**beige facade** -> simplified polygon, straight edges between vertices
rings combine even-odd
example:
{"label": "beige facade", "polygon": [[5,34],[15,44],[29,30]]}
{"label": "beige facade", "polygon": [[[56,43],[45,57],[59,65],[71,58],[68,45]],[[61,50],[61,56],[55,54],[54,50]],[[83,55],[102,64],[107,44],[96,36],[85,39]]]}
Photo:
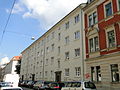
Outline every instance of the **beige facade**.
{"label": "beige facade", "polygon": [[85,56],[84,52],[85,48],[84,32],[83,27],[83,13],[81,9],[85,6],[85,4],[81,4],[72,11],[62,19],[49,30],[42,36],[27,48],[22,52],[21,72],[21,79],[24,80],[38,80],[57,81],[64,81],[83,80],[84,78],[84,72],[85,68],[84,61]]}

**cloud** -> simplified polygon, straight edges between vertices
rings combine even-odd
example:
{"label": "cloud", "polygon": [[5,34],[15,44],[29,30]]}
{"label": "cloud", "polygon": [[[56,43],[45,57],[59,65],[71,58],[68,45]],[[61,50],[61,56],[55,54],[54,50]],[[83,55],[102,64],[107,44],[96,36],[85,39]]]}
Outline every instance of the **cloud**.
{"label": "cloud", "polygon": [[26,7],[27,11],[25,13],[24,11],[23,18],[32,18],[36,19],[40,21],[40,23],[44,25],[44,27],[49,27],[53,25],[57,22],[63,17],[67,14],[77,6],[82,3],[84,3],[88,1],[86,0],[21,0],[18,5],[18,6],[15,7],[17,7],[16,12],[21,11],[21,8],[19,6],[22,5],[20,6],[24,5]]}
{"label": "cloud", "polygon": [[10,62],[9,58],[7,56],[3,58],[2,57],[0,64],[1,67]]}
{"label": "cloud", "polygon": [[[24,8],[22,7],[21,3],[17,3],[16,5],[15,3],[13,10],[12,9],[12,14],[17,14],[23,12],[24,12]],[[6,9],[6,12],[9,13],[10,13],[10,9]]]}

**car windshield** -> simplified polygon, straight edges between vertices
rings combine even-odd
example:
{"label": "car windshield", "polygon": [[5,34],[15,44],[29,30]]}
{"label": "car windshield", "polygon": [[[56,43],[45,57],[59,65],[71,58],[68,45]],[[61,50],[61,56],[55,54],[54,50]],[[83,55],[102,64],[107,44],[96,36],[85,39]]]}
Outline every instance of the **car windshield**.
{"label": "car windshield", "polygon": [[85,82],[85,88],[97,89],[96,88],[96,87],[94,83],[90,82]]}

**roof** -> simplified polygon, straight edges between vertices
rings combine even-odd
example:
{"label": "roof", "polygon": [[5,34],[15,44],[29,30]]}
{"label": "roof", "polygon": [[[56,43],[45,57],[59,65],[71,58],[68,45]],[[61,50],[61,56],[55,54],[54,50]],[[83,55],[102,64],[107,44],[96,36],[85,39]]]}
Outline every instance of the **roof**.
{"label": "roof", "polygon": [[10,60],[13,61],[17,61],[21,60],[21,56],[15,56]]}

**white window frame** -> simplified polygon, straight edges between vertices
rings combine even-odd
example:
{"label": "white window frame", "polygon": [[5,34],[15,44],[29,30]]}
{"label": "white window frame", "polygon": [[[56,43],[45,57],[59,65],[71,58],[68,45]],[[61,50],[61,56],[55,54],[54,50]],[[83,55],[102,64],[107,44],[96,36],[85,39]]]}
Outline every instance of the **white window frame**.
{"label": "white window frame", "polygon": [[70,70],[71,69],[67,68],[65,70],[65,76],[69,76],[70,72]]}
{"label": "white window frame", "polygon": [[78,14],[74,17],[75,23],[75,24],[79,22],[80,20],[80,15]]}
{"label": "white window frame", "polygon": [[[97,9],[95,9],[87,15],[88,19],[87,18],[88,24],[89,28],[90,27],[98,22],[98,16]],[[93,15],[96,11],[96,20],[97,20],[94,24],[93,19]],[[89,16],[91,15],[92,19],[91,23],[92,22],[90,26],[89,22],[90,24],[89,20]]]}
{"label": "white window frame", "polygon": [[75,67],[75,74],[78,78],[81,74],[81,67]]}
{"label": "white window frame", "polygon": [[[78,49],[75,49],[75,57],[79,57],[80,55],[80,48],[76,48]],[[79,51],[79,52],[78,53],[78,51]]]}
{"label": "white window frame", "polygon": [[78,39],[80,39],[80,31],[76,31],[74,34],[75,40]]}
{"label": "white window frame", "polygon": [[70,55],[69,51],[67,52],[65,52],[65,61],[66,59],[69,60],[69,55],[70,57],[69,53]]}
{"label": "white window frame", "polygon": [[116,36],[115,27],[113,26],[109,26],[111,27],[106,28],[106,43],[107,41],[106,45],[107,43],[107,48],[111,48],[113,47],[109,47],[108,36],[108,32],[112,31],[113,30],[114,30],[115,42],[115,47],[117,43],[116,40]]}
{"label": "white window frame", "polygon": [[120,11],[120,7],[119,0],[116,0],[117,6],[117,11]]}
{"label": "white window frame", "polygon": [[112,16],[113,15],[108,16],[106,16],[106,7],[105,6],[110,3],[111,3],[112,13],[113,14],[113,7],[112,0],[109,1],[105,3],[104,4],[104,14],[105,18]]}
{"label": "white window frame", "polygon": [[[95,52],[97,52],[99,49],[99,36],[97,35],[95,35],[88,39],[89,41],[88,40],[89,44],[89,51],[90,53]],[[97,50],[95,50],[95,41],[95,37],[98,37],[98,47],[96,47]],[[93,39],[93,47],[91,52],[90,45],[90,39]]]}

